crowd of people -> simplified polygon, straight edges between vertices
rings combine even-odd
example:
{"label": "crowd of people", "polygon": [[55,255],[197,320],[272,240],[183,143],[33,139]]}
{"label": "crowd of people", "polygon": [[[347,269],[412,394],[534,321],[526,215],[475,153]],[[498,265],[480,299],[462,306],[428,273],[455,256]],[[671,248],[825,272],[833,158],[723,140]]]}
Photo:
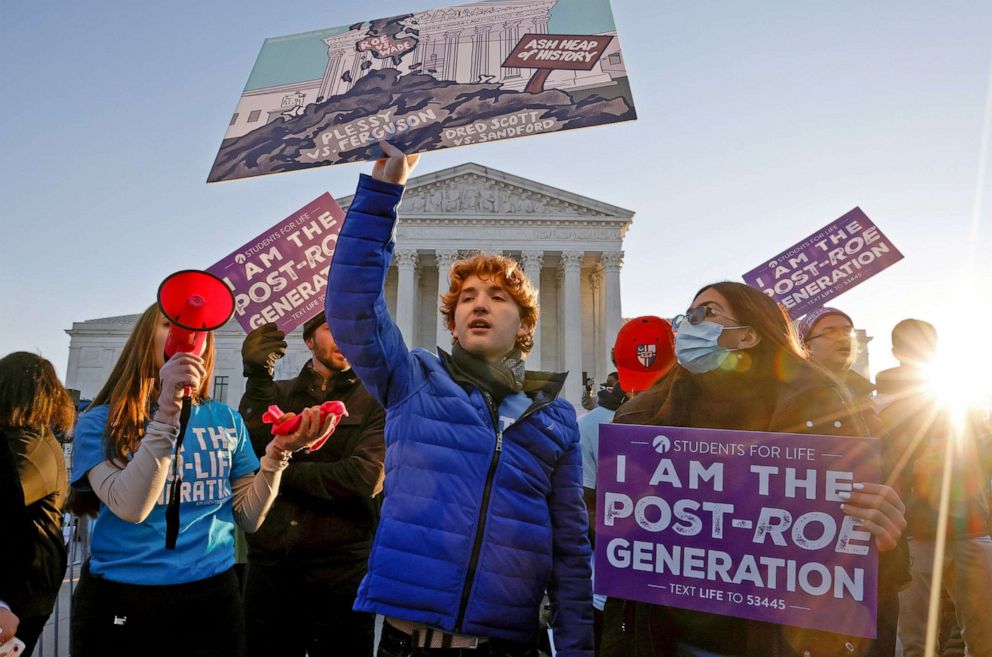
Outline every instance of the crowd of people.
{"label": "crowd of people", "polygon": [[[293,380],[274,380],[275,363],[287,350],[286,336],[272,324],[251,331],[241,348],[247,386],[238,411],[209,397],[215,353],[211,335],[200,353],[163,354],[170,322],[154,304],[142,314],[102,390],[79,417],[48,361],[20,351],[0,360],[0,502],[3,506],[3,566],[0,570],[0,645],[18,636],[30,653],[55,602],[67,563],[60,522],[70,485],[73,512],[96,515],[90,552],[73,599],[71,651],[73,655],[373,655],[376,614],[382,617],[377,656],[536,656],[543,649],[542,610],[549,606],[550,643],[560,656],[861,656],[923,655],[928,625],[940,622],[940,654],[992,655],[992,622],[981,605],[992,581],[988,494],[992,460],[987,423],[975,414],[950,462],[951,420],[926,385],[937,337],[928,323],[909,319],[893,329],[893,353],[901,366],[878,374],[876,387],[854,371],[854,321],[838,308],[820,307],[795,324],[773,299],[741,283],[719,282],[703,285],[674,320],[639,316],[621,327],[613,353],[616,370],[597,392],[587,385],[582,418],[560,394],[567,374],[526,369],[538,316],[538,291],[514,259],[484,253],[454,262],[439,308],[452,339],[434,352],[409,348],[388,312],[384,289],[402,189],[418,160],[384,142],[385,156],[359,181],[329,269],[325,311],[305,324],[302,337],[312,356]],[[592,585],[599,428],[609,423],[879,438],[884,477],[855,484],[842,509],[869,531],[880,556],[875,640],[594,595]],[[169,488],[181,475],[179,535],[173,550],[167,545]],[[296,429],[273,435],[272,406],[301,418]],[[934,622],[927,605],[938,573],[946,612]],[[74,460],[69,477],[56,434],[73,437]],[[241,531],[247,536],[247,570],[235,568],[235,541]],[[325,402],[343,402],[347,415],[323,416]],[[943,490],[950,496],[947,519],[939,514]],[[190,390],[193,402],[187,419],[181,401]],[[178,455],[179,426],[187,426]]]}

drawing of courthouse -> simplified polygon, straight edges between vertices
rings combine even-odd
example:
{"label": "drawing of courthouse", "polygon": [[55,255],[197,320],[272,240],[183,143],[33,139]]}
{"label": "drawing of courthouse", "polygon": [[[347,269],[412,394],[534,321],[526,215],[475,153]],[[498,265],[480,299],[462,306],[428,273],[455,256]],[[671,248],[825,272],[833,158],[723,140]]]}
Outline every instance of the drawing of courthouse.
{"label": "drawing of courthouse", "polygon": [[[366,26],[322,39],[327,47],[327,64],[322,78],[244,91],[224,138],[236,138],[272,121],[299,114],[306,106],[349,91],[362,76],[384,68],[396,68],[405,74],[411,70],[429,74],[441,80],[450,80],[462,83],[497,83],[510,90],[523,90],[535,69],[503,68],[502,63],[525,34],[547,34],[551,10],[558,0],[503,0],[446,8],[415,14],[404,23],[417,32],[418,46],[402,56],[398,66],[389,58],[377,58],[371,50],[357,51],[356,43],[366,37]],[[545,88],[573,91],[614,85],[617,78],[627,77],[618,41],[615,37],[590,71],[554,70],[545,84]],[[615,31],[603,34],[615,36]]]}

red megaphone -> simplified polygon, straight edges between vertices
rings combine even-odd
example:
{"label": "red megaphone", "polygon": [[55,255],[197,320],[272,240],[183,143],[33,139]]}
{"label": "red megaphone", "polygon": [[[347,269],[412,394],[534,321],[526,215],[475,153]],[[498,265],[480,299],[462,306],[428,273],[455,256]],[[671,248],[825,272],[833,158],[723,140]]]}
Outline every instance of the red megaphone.
{"label": "red megaphone", "polygon": [[161,284],[158,291],[158,304],[161,311],[171,324],[164,348],[166,360],[179,351],[200,354],[208,332],[219,328],[229,321],[235,309],[235,301],[232,291],[219,277],[204,271],[194,270],[183,270],[170,275]]}
{"label": "red megaphone", "polygon": [[[235,307],[235,300],[232,291],[219,277],[204,271],[194,270],[183,270],[168,276],[161,284],[158,291],[158,307],[171,324],[163,349],[166,360],[178,352],[191,352],[199,355],[209,332],[220,328],[232,317]],[[186,386],[183,393],[173,465],[173,479],[170,487],[166,515],[166,549],[175,549],[179,532],[180,494],[182,473],[178,465],[184,436],[191,411],[192,386]]]}

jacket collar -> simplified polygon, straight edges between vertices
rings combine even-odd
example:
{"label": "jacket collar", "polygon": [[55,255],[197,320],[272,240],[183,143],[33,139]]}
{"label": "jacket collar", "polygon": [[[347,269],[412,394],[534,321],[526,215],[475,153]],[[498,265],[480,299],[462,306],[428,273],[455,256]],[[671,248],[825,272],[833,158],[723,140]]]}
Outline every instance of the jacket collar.
{"label": "jacket collar", "polygon": [[[563,373],[543,371],[535,371],[525,370],[523,392],[530,398],[536,401],[553,400],[559,396],[568,373]],[[452,357],[442,349],[438,349],[438,356],[446,372],[450,374],[451,370],[448,363]]]}
{"label": "jacket collar", "polygon": [[308,393],[318,398],[325,396],[331,392],[337,390],[345,389],[357,383],[358,379],[353,369],[333,372],[328,381],[325,389],[323,377],[313,369],[311,360],[306,361],[294,383],[293,388],[293,394]]}

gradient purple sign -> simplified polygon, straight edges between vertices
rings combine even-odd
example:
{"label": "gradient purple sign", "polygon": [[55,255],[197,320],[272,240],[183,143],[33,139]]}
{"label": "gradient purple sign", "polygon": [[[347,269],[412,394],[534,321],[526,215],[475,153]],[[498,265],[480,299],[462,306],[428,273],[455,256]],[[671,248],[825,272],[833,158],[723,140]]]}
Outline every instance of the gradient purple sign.
{"label": "gradient purple sign", "polygon": [[828,301],[899,261],[903,256],[861,209],[857,207],[757,268],[743,274],[743,279],[749,286],[759,289],[783,305],[794,320],[819,307],[825,305]]}
{"label": "gradient purple sign", "polygon": [[842,512],[843,495],[854,483],[880,481],[877,439],[609,424],[601,426],[597,495],[595,591],[607,596],[699,611],[872,638],[876,632],[877,549],[870,534],[858,521]]}
{"label": "gradient purple sign", "polygon": [[207,270],[221,278],[232,288],[235,296],[235,319],[248,332],[268,322],[274,323],[287,334],[323,310],[326,285],[326,276],[345,214],[330,195],[326,193],[245,244]]}

